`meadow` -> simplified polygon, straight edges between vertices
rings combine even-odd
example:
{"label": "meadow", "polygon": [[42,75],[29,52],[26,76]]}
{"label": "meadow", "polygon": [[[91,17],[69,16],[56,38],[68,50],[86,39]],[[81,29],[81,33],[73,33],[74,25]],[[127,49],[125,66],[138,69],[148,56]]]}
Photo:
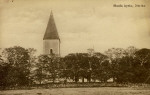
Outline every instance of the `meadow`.
{"label": "meadow", "polygon": [[8,90],[0,91],[0,95],[150,95],[150,88],[134,88],[130,87],[132,88],[128,87],[97,87],[93,88],[53,88],[43,89],[43,88],[27,90]]}

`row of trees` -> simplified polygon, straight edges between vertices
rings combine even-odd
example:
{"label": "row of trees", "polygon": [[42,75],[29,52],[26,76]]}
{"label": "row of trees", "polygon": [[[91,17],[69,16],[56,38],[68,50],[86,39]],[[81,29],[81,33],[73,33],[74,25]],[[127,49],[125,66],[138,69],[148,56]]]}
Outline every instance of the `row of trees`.
{"label": "row of trees", "polygon": [[101,82],[107,82],[107,80],[111,78],[115,81],[113,82],[124,83],[148,83],[150,80],[149,81],[150,75],[150,49],[142,48],[144,49],[137,49],[134,47],[130,47],[126,49],[118,48],[116,48],[108,49],[104,54],[100,53],[94,53],[93,55],[86,53],[82,53],[68,54],[67,56],[63,57],[58,57],[54,55],[41,55],[37,57],[34,55],[36,51],[36,50],[32,48],[26,49],[22,47],[18,46],[13,47],[4,49],[1,56],[0,57],[0,86],[6,87],[9,86],[21,86],[30,85],[34,83],[40,83],[38,84],[53,82],[53,83],[57,81],[58,80],[60,81],[61,79],[66,80],[70,79],[71,80],[75,82],[78,82],[81,78],[83,83],[85,78],[86,79],[90,82],[100,81]]}

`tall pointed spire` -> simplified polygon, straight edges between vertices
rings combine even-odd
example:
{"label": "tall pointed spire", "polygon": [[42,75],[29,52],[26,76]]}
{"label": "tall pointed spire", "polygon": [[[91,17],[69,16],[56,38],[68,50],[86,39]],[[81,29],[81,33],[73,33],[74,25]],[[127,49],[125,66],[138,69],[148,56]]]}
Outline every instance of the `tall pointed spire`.
{"label": "tall pointed spire", "polygon": [[43,40],[50,39],[59,39],[59,37],[55,23],[52,11],[51,10],[49,21],[47,25],[46,31],[44,35]]}

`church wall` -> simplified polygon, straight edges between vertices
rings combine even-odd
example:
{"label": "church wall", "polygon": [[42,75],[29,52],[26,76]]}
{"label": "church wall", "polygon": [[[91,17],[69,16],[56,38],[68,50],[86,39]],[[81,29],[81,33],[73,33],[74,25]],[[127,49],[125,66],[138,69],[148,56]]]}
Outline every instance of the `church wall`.
{"label": "church wall", "polygon": [[50,39],[48,40],[44,40],[43,43],[43,53],[46,54],[50,54],[50,49],[52,49],[53,53],[57,55],[60,55],[60,41],[57,39]]}

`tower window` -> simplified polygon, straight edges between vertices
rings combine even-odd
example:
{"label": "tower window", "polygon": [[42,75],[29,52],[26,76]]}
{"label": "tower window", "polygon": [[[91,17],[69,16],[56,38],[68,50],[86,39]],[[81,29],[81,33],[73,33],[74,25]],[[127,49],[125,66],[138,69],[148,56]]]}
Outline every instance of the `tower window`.
{"label": "tower window", "polygon": [[50,49],[50,54],[53,54],[53,49]]}

